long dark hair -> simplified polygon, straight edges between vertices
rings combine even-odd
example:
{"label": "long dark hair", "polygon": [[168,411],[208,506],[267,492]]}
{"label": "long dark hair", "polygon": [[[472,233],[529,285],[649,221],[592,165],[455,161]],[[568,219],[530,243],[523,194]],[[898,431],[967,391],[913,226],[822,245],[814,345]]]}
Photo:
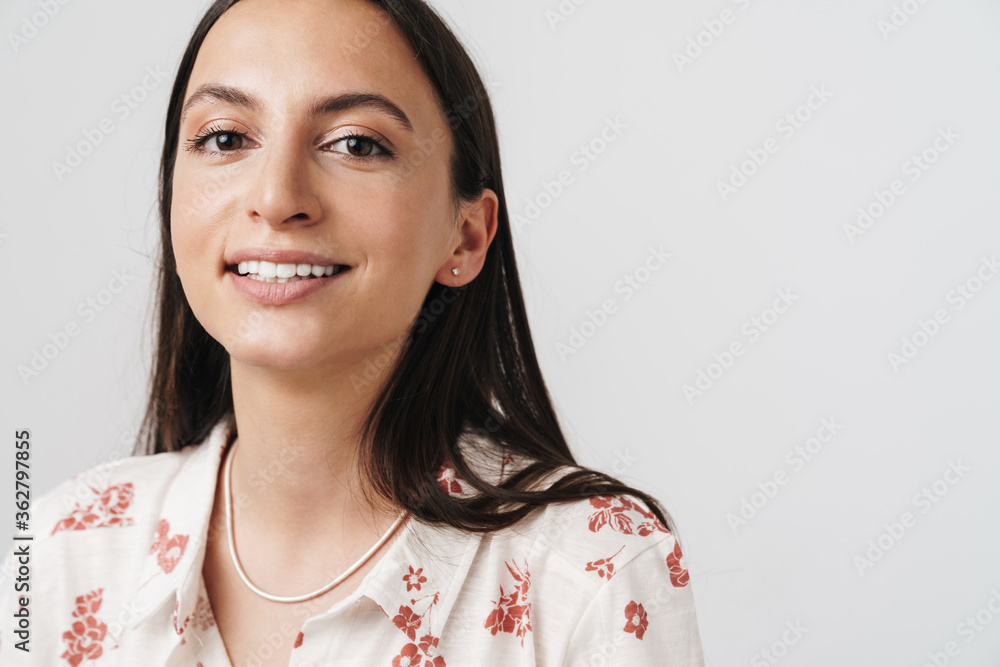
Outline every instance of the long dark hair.
{"label": "long dark hair", "polygon": [[[484,533],[513,525],[535,509],[551,503],[625,494],[641,500],[665,529],[673,530],[673,521],[655,498],[610,476],[578,465],[563,435],[538,365],[519,281],[501,175],[499,146],[491,104],[485,87],[469,55],[443,20],[423,0],[369,0],[404,34],[432,84],[451,130],[450,178],[454,202],[472,202],[488,187],[499,199],[498,228],[479,276],[463,287],[432,285],[362,428],[359,460],[374,492],[422,520]],[[162,258],[158,286],[157,349],[153,367],[150,396],[136,454],[174,451],[204,440],[217,422],[226,419],[235,432],[228,352],[196,321],[176,273],[170,231],[172,185],[183,99],[198,51],[212,25],[238,0],[216,0],[200,21],[183,55],[169,101],[159,183]],[[531,462],[498,485],[481,477],[464,455],[458,438],[470,433],[485,437],[502,450]],[[437,478],[445,462],[479,494],[462,498],[448,494]],[[546,489],[537,484],[565,465],[572,468]]]}

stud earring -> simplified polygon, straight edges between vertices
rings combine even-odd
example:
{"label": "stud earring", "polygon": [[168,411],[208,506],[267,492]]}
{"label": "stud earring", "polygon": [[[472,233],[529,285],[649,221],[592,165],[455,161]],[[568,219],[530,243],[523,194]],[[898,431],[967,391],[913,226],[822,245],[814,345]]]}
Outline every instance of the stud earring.
{"label": "stud earring", "polygon": [[460,269],[456,267],[454,268],[452,268],[451,271],[454,276],[458,276],[460,272]]}

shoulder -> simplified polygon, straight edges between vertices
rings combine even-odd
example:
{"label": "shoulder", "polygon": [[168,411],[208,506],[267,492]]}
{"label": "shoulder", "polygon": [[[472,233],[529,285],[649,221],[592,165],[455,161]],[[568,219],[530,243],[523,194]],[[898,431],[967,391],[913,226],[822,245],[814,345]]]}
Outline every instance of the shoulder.
{"label": "shoulder", "polygon": [[[63,594],[72,599],[75,587],[90,581],[122,590],[135,578],[164,532],[166,515],[173,524],[178,517],[197,522],[206,512],[202,504],[214,494],[214,482],[221,430],[209,441],[172,452],[127,457],[95,465],[63,481],[47,492],[30,501],[27,519],[29,540],[16,540],[16,546],[30,549],[34,570],[47,572],[46,582],[38,588],[50,596]],[[10,577],[14,550],[14,544],[6,550],[3,574]]]}
{"label": "shoulder", "polygon": [[[674,534],[667,530],[643,501],[630,494],[593,497],[553,506],[540,514],[536,530],[541,548],[536,551],[536,561],[546,563],[548,571],[539,572],[539,584],[542,577],[559,581],[562,572],[572,572],[578,589],[586,591],[586,595],[578,595],[561,582],[562,590],[547,589],[542,600],[560,599],[574,601],[560,611],[572,619],[563,664],[588,664],[595,653],[614,656],[610,664],[665,664],[692,667],[704,665],[694,598],[685,556]],[[547,552],[558,555],[558,560],[543,558]]]}
{"label": "shoulder", "polygon": [[671,581],[676,588],[686,585],[688,577],[678,542],[643,501],[631,495],[607,495],[549,504],[510,529],[520,538],[532,541],[532,551],[556,555],[563,565],[581,573],[588,584],[599,584],[609,581],[627,564],[641,556],[647,560],[658,559],[674,571]]}
{"label": "shoulder", "polygon": [[584,498],[546,505],[513,526],[490,533],[481,541],[470,590],[477,592],[481,606],[489,610],[485,627],[494,636],[512,632],[523,641],[533,640],[536,652],[555,664],[590,664],[594,654],[615,655],[609,664],[667,664],[688,667],[702,667],[701,646],[692,590],[684,557],[673,534],[665,529],[645,503],[630,494]]}
{"label": "shoulder", "polygon": [[[179,517],[192,512],[213,490],[212,483],[217,464],[214,444],[203,443],[174,452],[124,458],[95,465],[63,481],[29,503],[27,539],[17,541],[6,551],[1,579],[10,580],[17,572],[30,572],[29,578],[15,590],[30,593],[33,609],[43,610],[31,619],[38,636],[57,636],[68,628],[82,628],[81,614],[90,622],[114,624],[116,642],[126,622],[131,623],[142,610],[152,609],[170,582],[164,577],[143,589],[149,595],[137,604],[137,592],[153,580],[148,573],[153,567],[166,574],[176,570],[187,545],[187,536],[166,540],[164,515]],[[16,608],[14,586],[5,585],[0,593],[0,611],[9,621],[0,621],[0,633],[6,638],[12,633],[12,610]],[[47,652],[56,648],[47,646],[41,649],[54,665],[57,658]]]}
{"label": "shoulder", "polygon": [[73,476],[31,502],[30,518],[36,542],[47,541],[62,534],[73,535],[97,528],[124,528],[155,520],[164,501],[167,491],[185,462],[198,447],[188,447],[181,451],[128,457],[96,465]]}
{"label": "shoulder", "polygon": [[[491,533],[488,541],[492,548],[513,553],[534,553],[538,561],[583,575],[583,585],[609,580],[615,572],[640,554],[648,550],[647,558],[657,557],[674,569],[676,586],[687,584],[687,574],[679,544],[673,535],[642,500],[631,494],[582,497],[573,500],[549,503],[538,508],[514,526]],[[467,463],[489,482],[500,483],[530,465],[534,460],[519,454],[508,452],[487,437],[466,433],[460,441],[461,451]],[[438,480],[446,492],[457,497],[473,497],[478,494],[454,468],[449,460],[438,471]],[[546,489],[558,480],[582,468],[564,465],[548,473],[531,485],[533,489]]]}

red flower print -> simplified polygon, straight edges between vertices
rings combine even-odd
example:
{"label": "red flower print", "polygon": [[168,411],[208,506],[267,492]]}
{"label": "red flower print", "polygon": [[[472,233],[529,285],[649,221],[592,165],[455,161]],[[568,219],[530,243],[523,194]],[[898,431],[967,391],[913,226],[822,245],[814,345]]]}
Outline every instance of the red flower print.
{"label": "red flower print", "polygon": [[609,579],[614,575],[614,565],[612,561],[624,548],[624,544],[616,553],[611,556],[588,562],[585,568],[586,571],[597,571],[599,577]]}
{"label": "red flower print", "polygon": [[667,555],[666,559],[669,569],[670,578],[674,587],[685,587],[689,582],[689,574],[685,566],[682,553],[678,542],[675,541],[675,545],[672,553]]}
{"label": "red flower print", "polygon": [[99,588],[76,598],[76,608],[72,615],[76,617],[82,617],[95,614],[99,609],[102,603],[102,593],[103,589]]}
{"label": "red flower print", "polygon": [[424,667],[445,667],[445,663],[444,658],[437,654],[437,647],[439,639],[430,635],[425,635],[420,640],[418,647],[430,661],[424,662]]}
{"label": "red flower print", "polygon": [[165,519],[160,519],[157,526],[156,534],[150,548],[149,553],[155,553],[166,543],[169,530],[169,522]]}
{"label": "red flower print", "polygon": [[503,480],[503,476],[506,466],[512,464],[516,461],[514,454],[506,454],[503,458],[501,462],[500,473],[500,479]]}
{"label": "red flower print", "polygon": [[150,548],[150,553],[157,552],[157,562],[164,573],[169,573],[173,570],[184,553],[189,537],[185,535],[175,535],[168,539],[169,523],[166,519],[161,519],[158,524],[156,536]]}
{"label": "red flower print", "polygon": [[631,503],[632,509],[642,515],[646,520],[639,524],[636,532],[641,536],[647,536],[656,532],[670,533],[659,519],[650,511],[643,508],[642,503]]}
{"label": "red flower print", "polygon": [[420,590],[421,584],[427,581],[427,578],[421,575],[423,568],[419,568],[415,570],[412,566],[409,566],[409,573],[404,575],[403,579],[406,583],[406,589],[408,593],[412,589]]}
{"label": "red flower print", "polygon": [[[440,592],[433,592],[409,601],[415,607],[400,605],[398,614],[390,619],[410,640],[393,660],[393,665],[420,667],[446,667],[444,659],[437,654],[438,639],[428,633],[421,636],[418,646],[416,637],[419,630],[430,623],[429,613],[440,600]],[[427,581],[426,577],[421,576],[422,569],[415,569],[411,566],[408,574],[403,577],[409,587],[420,588],[420,583]],[[423,612],[419,614],[413,609],[423,607]]]}
{"label": "red flower print", "polygon": [[85,507],[79,507],[71,511],[68,516],[59,521],[54,528],[51,534],[64,530],[81,530],[100,526],[100,515],[92,511],[91,505]]}
{"label": "red flower print", "polygon": [[86,498],[76,501],[75,505],[64,518],[57,522],[51,534],[64,530],[81,530],[91,528],[132,525],[134,519],[124,516],[133,498],[133,483],[126,483],[122,485],[114,485],[102,490],[86,485],[91,494]]}
{"label": "red flower print", "polygon": [[591,514],[589,521],[589,527],[592,532],[597,532],[606,525],[610,525],[613,529],[626,534],[632,534],[632,520],[626,512],[631,507],[626,499],[610,496],[590,497],[590,504],[599,510]]}
{"label": "red flower print", "polygon": [[[637,534],[641,536],[647,536],[656,532],[669,532],[652,512],[644,509],[639,503],[634,503],[624,496],[599,496],[589,498],[591,505],[597,509],[589,518],[589,527],[592,532],[597,532],[606,525],[623,534]],[[634,518],[630,513],[639,514]],[[633,529],[634,522],[638,522],[637,526]]]}
{"label": "red flower print", "polygon": [[173,570],[180,558],[183,554],[189,538],[183,535],[174,535],[158,553],[158,563],[165,573],[169,573]]}
{"label": "red flower print", "polygon": [[[419,648],[416,644],[410,643],[405,645],[401,650],[399,655],[393,658],[392,667],[447,667],[443,657],[425,651],[423,647],[427,646],[429,650],[434,651],[434,647],[436,647],[437,639],[429,636],[422,638]],[[434,639],[433,644],[425,644],[423,640]],[[428,660],[424,660],[425,656]]]}
{"label": "red flower print", "polygon": [[107,626],[93,615],[101,606],[101,598],[103,589],[99,588],[82,596],[78,596],[75,601],[76,607],[72,613],[73,618],[79,619],[72,623],[71,628],[62,635],[67,647],[61,657],[65,659],[74,667],[78,665],[84,660],[95,660],[101,656],[104,648],[103,644],[107,631]]}
{"label": "red flower print", "polygon": [[304,637],[304,633],[300,631],[297,636],[295,641],[293,645],[293,649],[301,646],[303,642]]}
{"label": "red flower print", "polygon": [[419,650],[416,644],[411,643],[404,646],[399,655],[392,659],[392,667],[421,667],[422,658],[419,654]]}
{"label": "red flower print", "polygon": [[499,632],[514,634],[521,639],[521,644],[523,648],[525,635],[531,630],[530,619],[530,611],[531,605],[527,598],[527,594],[530,584],[530,575],[526,561],[523,573],[519,568],[515,569],[505,562],[509,572],[517,584],[516,588],[511,592],[505,595],[501,585],[499,600],[495,601],[496,607],[491,611],[483,625],[495,636]]}
{"label": "red flower print", "polygon": [[63,638],[67,645],[67,649],[61,656],[74,666],[79,665],[84,659],[95,660],[101,656],[103,652],[102,642],[106,634],[107,626],[92,616],[87,616],[80,620],[73,622],[71,630],[64,633]]}
{"label": "red flower print", "polygon": [[421,617],[415,614],[410,607],[401,606],[399,610],[399,614],[392,619],[393,623],[407,634],[411,641],[416,639],[416,630],[419,629],[421,622]]}
{"label": "red flower print", "polygon": [[204,631],[215,625],[215,621],[208,598],[200,594],[195,607],[192,623],[195,628],[199,631]]}
{"label": "red flower print", "polygon": [[461,483],[462,479],[454,469],[450,460],[445,460],[437,472],[436,478],[443,490],[450,495],[460,495],[464,492]]}
{"label": "red flower print", "polygon": [[629,602],[625,609],[625,616],[627,621],[624,627],[624,632],[634,633],[637,639],[642,639],[648,625],[646,613],[641,604],[637,604],[634,600]]}
{"label": "red flower print", "polygon": [[[179,628],[177,624],[180,600],[176,600],[174,609],[172,613],[172,623],[175,630],[176,634],[181,635],[183,634],[190,620],[190,616],[186,617]],[[182,638],[181,643],[182,644],[186,643],[186,638]]]}
{"label": "red flower print", "polygon": [[128,508],[133,498],[134,493],[132,483],[121,486],[114,485],[109,487],[100,494],[98,501],[108,515],[123,515]]}

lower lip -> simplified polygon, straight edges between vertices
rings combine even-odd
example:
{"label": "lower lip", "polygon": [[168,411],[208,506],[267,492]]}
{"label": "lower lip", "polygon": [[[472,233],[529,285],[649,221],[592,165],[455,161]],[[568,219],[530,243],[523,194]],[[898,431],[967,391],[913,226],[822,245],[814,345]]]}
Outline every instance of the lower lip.
{"label": "lower lip", "polygon": [[328,276],[307,279],[285,283],[270,283],[249,278],[232,271],[226,271],[227,279],[231,281],[236,290],[245,296],[259,303],[271,305],[280,305],[300,301],[339,281],[351,269],[345,268],[338,273]]}

